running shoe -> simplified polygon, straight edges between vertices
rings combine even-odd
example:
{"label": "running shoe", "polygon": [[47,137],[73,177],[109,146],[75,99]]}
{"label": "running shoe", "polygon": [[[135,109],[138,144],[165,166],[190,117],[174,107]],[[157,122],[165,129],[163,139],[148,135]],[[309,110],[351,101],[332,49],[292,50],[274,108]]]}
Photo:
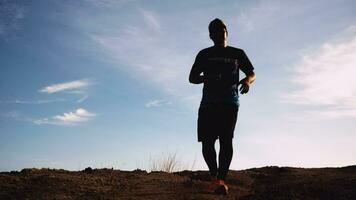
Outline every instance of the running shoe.
{"label": "running shoe", "polygon": [[227,195],[228,193],[228,187],[225,183],[224,180],[219,180],[221,179],[217,180],[218,187],[217,185],[217,187],[214,191],[216,194],[221,195]]}

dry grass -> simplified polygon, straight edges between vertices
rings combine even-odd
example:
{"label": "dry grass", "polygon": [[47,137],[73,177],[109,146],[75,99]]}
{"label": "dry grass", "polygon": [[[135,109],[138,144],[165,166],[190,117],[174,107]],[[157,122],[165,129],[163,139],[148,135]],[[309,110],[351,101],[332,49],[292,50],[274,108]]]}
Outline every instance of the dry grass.
{"label": "dry grass", "polygon": [[[167,172],[169,173],[179,171],[184,169],[182,168],[185,168],[182,163],[178,158],[177,156],[177,152],[173,153],[166,153],[159,156],[155,157],[150,156],[149,162],[148,165],[148,171],[160,171]],[[195,159],[191,167],[193,168],[195,164]]]}

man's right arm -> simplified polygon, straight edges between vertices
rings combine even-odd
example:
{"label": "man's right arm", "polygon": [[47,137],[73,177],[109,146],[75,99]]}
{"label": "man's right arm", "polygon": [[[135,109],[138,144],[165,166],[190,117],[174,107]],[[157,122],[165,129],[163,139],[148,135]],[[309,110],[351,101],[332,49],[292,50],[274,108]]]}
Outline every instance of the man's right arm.
{"label": "man's right arm", "polygon": [[201,54],[199,53],[196,58],[194,63],[191,69],[189,77],[189,82],[195,84],[199,84],[204,82],[204,75],[201,75],[202,71],[203,73],[202,66],[202,61]]}

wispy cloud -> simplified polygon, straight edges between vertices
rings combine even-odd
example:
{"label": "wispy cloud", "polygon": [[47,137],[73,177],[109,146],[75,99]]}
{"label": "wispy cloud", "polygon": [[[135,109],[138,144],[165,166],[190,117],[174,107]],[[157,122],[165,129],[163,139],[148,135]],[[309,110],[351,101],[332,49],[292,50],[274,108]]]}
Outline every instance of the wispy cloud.
{"label": "wispy cloud", "polygon": [[74,91],[86,88],[87,87],[91,84],[90,83],[88,80],[75,80],[77,81],[73,81],[64,83],[55,84],[47,86],[39,90],[39,92],[48,93],[54,93],[64,91]]}
{"label": "wispy cloud", "polygon": [[158,16],[153,12],[147,10],[141,9],[141,13],[143,17],[144,21],[145,21],[147,26],[157,32],[161,32],[161,25],[159,21]]}
{"label": "wispy cloud", "polygon": [[355,77],[356,71],[356,33],[352,27],[348,28],[346,33],[344,33],[342,37],[334,41],[325,43],[318,49],[315,52],[307,53],[303,56],[301,61],[295,65],[293,81],[300,88],[282,97],[288,102],[304,105],[314,106],[315,111],[307,111],[313,114],[319,115],[324,118],[352,117],[356,117],[356,81]]}
{"label": "wispy cloud", "polygon": [[[173,37],[178,31],[167,22],[167,16],[164,17],[152,11],[140,9],[138,13],[141,14],[140,21],[117,29],[113,28],[111,31],[104,34],[92,34],[92,38],[106,54],[116,62],[118,67],[141,79],[151,83],[161,89],[168,94],[179,98],[180,99],[193,94],[196,92],[193,87],[189,87],[188,78],[188,74],[196,53],[194,49],[185,47],[182,42]],[[178,19],[170,19],[169,22],[176,20],[180,22]]]}
{"label": "wispy cloud", "polygon": [[4,113],[0,113],[0,116],[6,118],[18,119],[19,118],[21,114],[17,111],[13,110],[13,111],[6,112]]}
{"label": "wispy cloud", "polygon": [[77,103],[80,103],[86,100],[89,96],[88,95],[84,95],[84,96],[77,100]]}
{"label": "wispy cloud", "polygon": [[50,118],[44,118],[33,120],[34,123],[39,125],[44,124],[64,125],[72,125],[87,121],[92,119],[97,115],[82,108],[78,108],[77,110],[65,113],[64,113],[61,115],[57,115]]}
{"label": "wispy cloud", "polygon": [[145,106],[145,107],[149,108],[154,107],[160,107],[164,105],[171,105],[172,103],[172,102],[162,99],[155,99],[157,100],[152,100],[146,103]]}
{"label": "wispy cloud", "polygon": [[303,0],[299,1],[290,1],[276,0],[272,1],[268,0],[260,0],[255,4],[251,4],[252,6],[247,8],[243,10],[237,15],[233,17],[233,21],[238,23],[237,27],[242,27],[240,31],[251,32],[261,30],[267,30],[284,21],[288,21],[291,17],[301,15],[309,9],[319,4],[315,2],[311,3],[307,1]]}
{"label": "wispy cloud", "polygon": [[17,30],[20,28],[19,24],[22,19],[24,18],[26,11],[26,9],[16,1],[7,0],[3,0],[1,1],[0,2],[0,36],[4,36],[6,40],[7,35],[10,35],[12,30]]}
{"label": "wispy cloud", "polygon": [[270,25],[276,18],[276,17],[280,11],[281,4],[272,3],[272,2],[263,1],[259,1],[259,3],[253,7],[239,13],[240,14],[236,17],[238,22],[242,25],[244,31],[255,31],[256,28],[260,28],[261,25],[265,25],[263,26]]}
{"label": "wispy cloud", "polygon": [[19,99],[4,101],[0,101],[1,104],[45,104],[57,102],[62,102],[67,100],[65,99],[60,98],[56,99],[52,99],[40,100],[35,101],[19,100]]}
{"label": "wispy cloud", "polygon": [[11,110],[13,111],[4,112],[0,113],[0,118],[2,118],[14,120],[24,122],[33,122],[34,120],[29,117],[28,117],[19,111],[17,110]]}
{"label": "wispy cloud", "polygon": [[132,1],[130,0],[85,0],[85,2],[87,2],[95,6],[106,8],[108,8],[116,6],[120,6],[126,3]]}

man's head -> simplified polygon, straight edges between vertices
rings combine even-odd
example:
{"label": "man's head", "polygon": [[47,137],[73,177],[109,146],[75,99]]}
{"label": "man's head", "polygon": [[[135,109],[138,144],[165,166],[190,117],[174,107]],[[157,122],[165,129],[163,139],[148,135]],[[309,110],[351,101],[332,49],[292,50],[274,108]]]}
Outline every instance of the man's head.
{"label": "man's head", "polygon": [[221,20],[217,18],[213,20],[212,20],[209,25],[209,35],[210,37],[213,41],[215,45],[224,46],[226,46],[226,42],[228,34],[227,29],[225,23]]}

